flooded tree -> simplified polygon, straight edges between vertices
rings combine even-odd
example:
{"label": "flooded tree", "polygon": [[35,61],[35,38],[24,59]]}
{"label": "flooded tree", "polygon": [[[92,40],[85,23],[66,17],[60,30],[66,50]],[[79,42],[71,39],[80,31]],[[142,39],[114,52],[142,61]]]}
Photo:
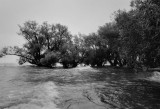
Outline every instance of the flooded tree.
{"label": "flooded tree", "polygon": [[23,37],[26,41],[22,48],[16,47],[7,47],[2,50],[1,57],[4,55],[15,55],[20,56],[19,64],[22,64],[26,62],[40,66],[53,67],[56,62],[60,62],[65,68],[72,67],[76,67],[80,63],[84,63],[88,65],[102,67],[105,63],[109,62],[111,66],[117,66],[121,67],[127,64],[127,67],[132,68],[138,68],[143,66],[152,67],[156,67],[160,66],[160,9],[160,5],[159,1],[155,0],[132,0],[131,5],[131,10],[127,11],[122,10],[118,10],[115,14],[115,18],[113,22],[104,24],[104,25],[99,27],[97,31],[88,35],[82,35],[80,34],[76,36],[71,35],[66,26],[59,24],[49,24],[45,22],[40,25],[34,21],[28,21],[23,24],[19,26],[20,30],[18,34]]}
{"label": "flooded tree", "polygon": [[126,63],[121,62],[125,59],[119,54],[120,50],[120,37],[119,30],[117,26],[116,22],[110,22],[112,23],[107,23],[104,25],[99,27],[98,32],[99,36],[104,40],[106,40],[107,44],[106,55],[107,55],[106,60],[111,64],[109,65],[116,66],[122,66]]}
{"label": "flooded tree", "polygon": [[84,43],[86,51],[84,57],[84,63],[86,64],[90,64],[92,66],[96,66],[94,65],[101,67],[99,66],[103,66],[103,65],[106,61],[106,55],[107,45],[107,41],[102,39],[98,34],[94,33],[93,33],[89,35],[84,38],[85,43]]}
{"label": "flooded tree", "polygon": [[19,26],[20,30],[18,34],[22,36],[25,40],[26,42],[23,46],[22,48],[16,47],[7,47],[2,50],[4,56],[5,55],[15,55],[20,56],[19,63],[22,64],[26,62],[40,66],[52,67],[55,63],[59,61],[62,49],[64,45],[64,44],[68,44],[71,40],[72,35],[69,32],[67,27],[60,24],[51,25],[46,22],[45,22],[41,25],[40,25],[35,21],[27,21],[21,26]]}
{"label": "flooded tree", "polygon": [[160,25],[160,13],[159,2],[155,2],[155,0],[133,0],[131,3],[132,9],[129,11],[128,12],[124,11],[118,11],[115,19],[119,29],[121,37],[121,39],[122,47],[121,45],[122,52],[126,58],[128,63],[128,66],[132,68],[136,66],[138,65],[136,64],[143,65],[150,67],[156,67],[160,65],[159,62],[159,51],[160,45],[159,47],[160,36],[159,38],[160,33],[159,29]]}
{"label": "flooded tree", "polygon": [[78,45],[73,42],[75,41],[70,41],[70,43],[66,44],[64,44],[63,49],[62,47],[60,62],[63,66],[64,68],[75,67],[77,66],[80,60],[79,47],[77,46]]}

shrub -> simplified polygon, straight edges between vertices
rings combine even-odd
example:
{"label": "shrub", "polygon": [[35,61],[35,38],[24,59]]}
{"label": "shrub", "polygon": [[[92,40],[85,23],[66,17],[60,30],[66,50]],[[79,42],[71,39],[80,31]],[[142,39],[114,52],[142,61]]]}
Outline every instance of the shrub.
{"label": "shrub", "polygon": [[50,52],[46,54],[45,57],[40,60],[40,61],[42,65],[47,67],[51,67],[55,66],[55,65],[58,61],[59,59],[59,57],[58,53]]}

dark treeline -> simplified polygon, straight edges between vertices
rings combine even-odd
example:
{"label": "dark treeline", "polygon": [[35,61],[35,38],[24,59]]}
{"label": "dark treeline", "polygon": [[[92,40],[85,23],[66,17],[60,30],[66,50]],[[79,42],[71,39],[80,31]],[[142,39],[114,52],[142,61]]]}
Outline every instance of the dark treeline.
{"label": "dark treeline", "polygon": [[86,35],[81,34],[74,36],[69,32],[67,27],[63,25],[59,24],[49,24],[46,22],[40,25],[34,21],[29,21],[25,22],[22,26],[19,26],[20,30],[18,34],[24,37],[26,41],[22,48],[16,47],[5,47],[2,51],[2,56],[7,55],[15,55],[20,56],[19,63],[20,64],[27,62],[40,66],[50,67],[54,67],[57,62],[61,63],[65,68],[72,67],[76,67],[78,64],[83,63],[87,65],[96,66],[100,67],[105,65],[108,61],[111,66],[117,66],[121,67],[126,66],[130,68],[142,68],[143,66],[150,67],[160,67],[160,0],[131,0],[131,11],[118,10],[114,15],[114,21],[106,24],[100,27],[97,32]]}

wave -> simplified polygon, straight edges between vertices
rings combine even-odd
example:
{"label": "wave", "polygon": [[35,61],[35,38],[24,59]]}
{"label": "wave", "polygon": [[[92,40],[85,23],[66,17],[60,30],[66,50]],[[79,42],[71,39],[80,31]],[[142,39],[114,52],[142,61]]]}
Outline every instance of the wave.
{"label": "wave", "polygon": [[[51,81],[49,82],[45,82],[47,83],[40,84],[27,91],[26,89],[26,91],[22,91],[21,93],[23,92],[23,94],[17,94],[17,95],[12,93],[8,95],[10,100],[9,101],[10,103],[3,104],[0,108],[5,109],[58,109],[56,103],[57,105],[58,101],[59,93],[58,93],[56,85],[52,82]],[[20,92],[19,90],[18,93],[20,93]]]}
{"label": "wave", "polygon": [[153,72],[151,77],[148,77],[148,80],[156,82],[160,82],[160,72],[156,71]]}

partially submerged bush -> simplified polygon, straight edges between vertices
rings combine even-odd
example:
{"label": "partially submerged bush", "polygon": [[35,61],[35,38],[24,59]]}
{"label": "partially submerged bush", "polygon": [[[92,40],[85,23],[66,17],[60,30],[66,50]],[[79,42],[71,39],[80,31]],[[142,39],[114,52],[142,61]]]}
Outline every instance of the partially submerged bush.
{"label": "partially submerged bush", "polygon": [[76,60],[76,57],[75,59],[73,55],[65,55],[65,56],[61,58],[61,62],[60,62],[63,66],[64,68],[75,67],[78,65],[78,60]]}
{"label": "partially submerged bush", "polygon": [[51,67],[56,66],[54,65],[58,62],[59,58],[59,54],[58,53],[50,52],[46,54],[45,57],[40,60],[40,61],[42,65],[47,67]]}

